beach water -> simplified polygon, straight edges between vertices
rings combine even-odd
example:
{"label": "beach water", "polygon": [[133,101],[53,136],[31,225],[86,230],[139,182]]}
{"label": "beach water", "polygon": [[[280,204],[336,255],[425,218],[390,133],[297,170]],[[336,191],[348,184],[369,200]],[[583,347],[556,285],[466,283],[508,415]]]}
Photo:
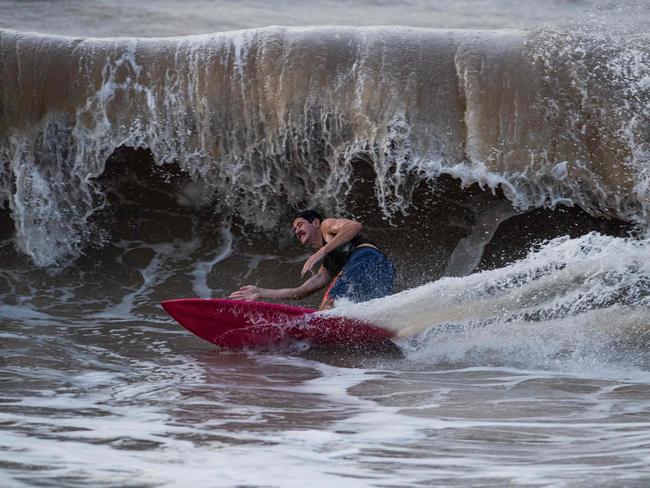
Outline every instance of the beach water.
{"label": "beach water", "polygon": [[[646,486],[650,481],[650,39],[644,28],[650,20],[647,2],[550,1],[364,2],[173,2],[23,2],[0,0],[0,485],[5,486],[418,486]],[[291,235],[291,214],[306,206],[362,221],[365,234],[392,258],[397,269],[396,295],[362,304],[339,303],[334,312],[403,332],[393,353],[363,353],[288,344],[271,351],[223,351],[191,335],[164,313],[158,302],[179,297],[223,297],[245,284],[273,287],[297,286],[308,252]],[[299,304],[317,307],[319,294]]]}

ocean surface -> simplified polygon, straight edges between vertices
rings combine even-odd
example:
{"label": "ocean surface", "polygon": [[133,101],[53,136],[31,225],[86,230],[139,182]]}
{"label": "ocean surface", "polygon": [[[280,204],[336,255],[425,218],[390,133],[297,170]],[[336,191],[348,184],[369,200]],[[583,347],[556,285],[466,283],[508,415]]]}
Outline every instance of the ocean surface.
{"label": "ocean surface", "polygon": [[[650,4],[646,1],[293,1],[34,1],[0,1],[0,486],[216,487],[609,486],[644,487],[650,484],[650,37]],[[334,313],[365,320],[402,333],[393,352],[355,352],[289,343],[271,351],[223,351],[189,334],[164,313],[158,302],[179,297],[224,297],[246,283],[269,287],[297,287],[308,252],[291,235],[291,214],[306,206],[362,221],[365,234],[393,258],[398,272],[395,295],[362,304],[339,303]],[[316,307],[319,294],[299,303]]]}

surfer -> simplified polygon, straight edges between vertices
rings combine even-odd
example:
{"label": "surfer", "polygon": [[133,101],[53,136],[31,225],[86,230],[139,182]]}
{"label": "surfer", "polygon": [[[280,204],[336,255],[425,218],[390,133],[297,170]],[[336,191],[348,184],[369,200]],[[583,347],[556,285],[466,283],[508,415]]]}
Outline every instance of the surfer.
{"label": "surfer", "polygon": [[355,302],[361,302],[385,296],[392,292],[395,273],[393,264],[373,243],[361,236],[362,224],[354,220],[339,218],[324,218],[315,210],[304,210],[296,214],[293,219],[293,231],[302,244],[318,250],[307,259],[302,269],[302,276],[313,271],[321,261],[322,264],[317,272],[297,288],[267,289],[252,285],[245,286],[229,295],[232,299],[255,300],[262,298],[279,299],[301,299],[311,295],[329,285],[320,307],[321,311],[333,307],[334,301],[343,298]]}

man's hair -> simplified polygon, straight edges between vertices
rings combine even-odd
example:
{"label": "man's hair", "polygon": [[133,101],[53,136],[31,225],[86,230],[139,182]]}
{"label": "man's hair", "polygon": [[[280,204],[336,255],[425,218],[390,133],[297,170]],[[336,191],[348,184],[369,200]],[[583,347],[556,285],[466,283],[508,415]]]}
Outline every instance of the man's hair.
{"label": "man's hair", "polygon": [[299,218],[302,218],[306,220],[311,224],[315,219],[319,219],[320,222],[322,222],[323,218],[320,213],[315,210],[311,209],[307,209],[305,210],[299,211],[295,213],[292,222]]}

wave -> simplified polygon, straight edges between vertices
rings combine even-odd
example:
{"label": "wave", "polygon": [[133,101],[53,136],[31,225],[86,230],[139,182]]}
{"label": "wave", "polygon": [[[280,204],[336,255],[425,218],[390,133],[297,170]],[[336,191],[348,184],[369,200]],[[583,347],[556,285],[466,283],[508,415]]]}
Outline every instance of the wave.
{"label": "wave", "polygon": [[197,186],[178,187],[187,205],[210,205],[216,213],[233,215],[258,228],[273,228],[292,206],[315,205],[333,212],[345,212],[360,180],[359,169],[370,173],[373,187],[361,196],[375,201],[386,219],[412,210],[414,192],[423,185],[433,191],[442,174],[458,178],[462,187],[477,183],[484,189],[501,192],[519,209],[576,204],[589,213],[647,225],[649,197],[650,48],[646,36],[618,36],[586,30],[468,31],[403,28],[271,28],[176,38],[132,39],[67,38],[0,30],[0,199],[8,207],[15,226],[15,245],[41,267],[63,263],[78,256],[97,235],[91,217],[108,204],[100,179],[110,156],[123,147],[149,150],[156,165],[176,164]]}

